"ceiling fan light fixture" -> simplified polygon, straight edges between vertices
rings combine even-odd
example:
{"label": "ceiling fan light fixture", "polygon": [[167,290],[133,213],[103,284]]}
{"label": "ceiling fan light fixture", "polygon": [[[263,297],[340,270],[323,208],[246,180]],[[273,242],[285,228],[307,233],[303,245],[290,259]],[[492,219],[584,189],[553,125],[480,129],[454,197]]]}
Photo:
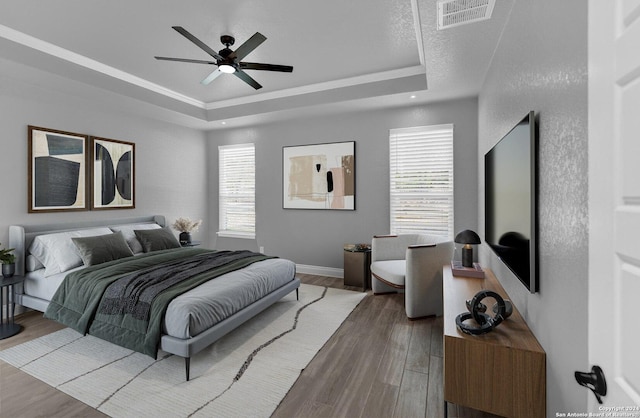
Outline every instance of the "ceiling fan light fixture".
{"label": "ceiling fan light fixture", "polygon": [[227,64],[222,64],[218,67],[220,71],[224,73],[231,74],[235,72],[236,70],[234,66]]}
{"label": "ceiling fan light fixture", "polygon": [[228,35],[221,36],[221,41],[226,47],[218,52],[217,52],[182,27],[178,26],[171,27],[213,58],[215,62],[209,60],[163,57],[155,57],[156,59],[161,60],[194,63],[210,65],[217,65],[216,69],[200,82],[203,85],[207,85],[223,73],[230,74],[234,74],[245,83],[257,90],[263,87],[259,83],[243,70],[248,69],[255,70],[282,72],[293,72],[293,66],[246,62],[240,61],[268,38],[257,32],[233,52],[229,46],[234,44],[235,40],[232,36]]}

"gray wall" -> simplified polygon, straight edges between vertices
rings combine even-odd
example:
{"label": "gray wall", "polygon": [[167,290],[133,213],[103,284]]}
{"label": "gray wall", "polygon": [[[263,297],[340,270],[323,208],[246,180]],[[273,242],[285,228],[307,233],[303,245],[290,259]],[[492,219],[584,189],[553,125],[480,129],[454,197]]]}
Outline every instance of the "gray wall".
{"label": "gray wall", "polygon": [[[539,141],[539,263],[540,293],[531,295],[499,260],[484,246],[481,261],[492,268],[547,353],[547,416],[554,416],[558,412],[586,410],[588,391],[576,384],[573,375],[574,370],[587,370],[587,275],[588,271],[587,150],[587,3],[580,0],[560,1],[550,0],[534,1],[517,0],[514,4],[511,16],[497,49],[479,98],[479,170],[484,173],[483,155],[531,109],[538,115]],[[484,205],[482,174],[480,178],[480,208]],[[479,223],[484,231],[484,216],[481,208]]]}
{"label": "gray wall", "polygon": [[[0,177],[2,181],[0,203],[0,243],[8,245],[8,228],[9,224],[62,223],[83,220],[130,217],[151,214],[164,214],[169,222],[182,215],[197,219],[206,219],[207,204],[206,135],[202,132],[126,113],[117,108],[101,103],[100,98],[106,92],[76,83],[86,94],[96,99],[90,100],[57,91],[55,86],[41,86],[24,82],[7,75],[0,70],[0,125],[2,129],[0,136]],[[31,125],[134,142],[136,146],[135,164],[136,178],[136,209],[28,214],[27,153],[27,125]],[[206,227],[193,236],[207,242]]]}
{"label": "gray wall", "polygon": [[[389,154],[388,147],[389,129],[394,128],[449,123],[454,125],[455,229],[477,229],[477,99],[472,98],[455,101],[393,109],[348,113],[282,122],[248,128],[209,132],[209,179],[218,179],[218,145],[251,142],[256,144],[256,242],[246,243],[252,247],[263,246],[266,253],[289,258],[298,264],[343,269],[343,243],[370,242],[373,235],[389,233]],[[356,211],[308,210],[282,209],[282,146],[312,144],[356,140]],[[208,221],[211,237],[217,232],[218,185],[215,180],[209,184],[210,214]],[[225,248],[239,244],[219,237],[216,248]]]}

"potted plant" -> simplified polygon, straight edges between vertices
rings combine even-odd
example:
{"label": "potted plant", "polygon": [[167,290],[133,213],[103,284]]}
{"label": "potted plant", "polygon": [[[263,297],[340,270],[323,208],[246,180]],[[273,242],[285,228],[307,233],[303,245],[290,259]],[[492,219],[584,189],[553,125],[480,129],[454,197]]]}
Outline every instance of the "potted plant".
{"label": "potted plant", "polygon": [[180,217],[173,223],[172,227],[180,232],[179,239],[181,245],[187,245],[191,243],[191,232],[197,231],[198,227],[202,224],[202,220],[193,221],[189,218]]}
{"label": "potted plant", "polygon": [[2,265],[2,273],[3,277],[7,278],[13,276],[15,271],[15,255],[11,252],[15,250],[12,248],[7,249],[0,249],[0,262]]}

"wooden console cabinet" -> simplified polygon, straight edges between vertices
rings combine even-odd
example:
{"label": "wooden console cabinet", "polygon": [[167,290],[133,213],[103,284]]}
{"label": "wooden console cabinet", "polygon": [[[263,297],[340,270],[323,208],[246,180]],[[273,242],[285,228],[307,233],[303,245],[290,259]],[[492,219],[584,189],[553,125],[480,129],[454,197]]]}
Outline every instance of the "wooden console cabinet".
{"label": "wooden console cabinet", "polygon": [[[447,407],[447,402],[507,417],[546,417],[546,354],[515,307],[511,316],[492,331],[483,335],[468,335],[458,330],[455,321],[458,314],[467,311],[465,301],[472,298],[479,291],[485,289],[494,291],[504,298],[509,299],[506,293],[490,270],[485,270],[485,279],[452,276],[450,265],[443,267],[444,315],[444,389],[445,411]],[[487,298],[488,314],[494,315],[491,309],[494,302],[492,298]]]}

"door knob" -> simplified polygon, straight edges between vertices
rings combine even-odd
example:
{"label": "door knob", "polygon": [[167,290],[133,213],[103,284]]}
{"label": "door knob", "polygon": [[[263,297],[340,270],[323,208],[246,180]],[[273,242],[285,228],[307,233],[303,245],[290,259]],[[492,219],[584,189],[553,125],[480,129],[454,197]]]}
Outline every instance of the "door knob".
{"label": "door knob", "polygon": [[607,391],[606,379],[602,370],[598,365],[593,365],[590,373],[586,372],[581,372],[575,371],[575,377],[576,381],[582,386],[586,387],[592,391],[596,397],[599,404],[603,404],[601,397],[606,395]]}

